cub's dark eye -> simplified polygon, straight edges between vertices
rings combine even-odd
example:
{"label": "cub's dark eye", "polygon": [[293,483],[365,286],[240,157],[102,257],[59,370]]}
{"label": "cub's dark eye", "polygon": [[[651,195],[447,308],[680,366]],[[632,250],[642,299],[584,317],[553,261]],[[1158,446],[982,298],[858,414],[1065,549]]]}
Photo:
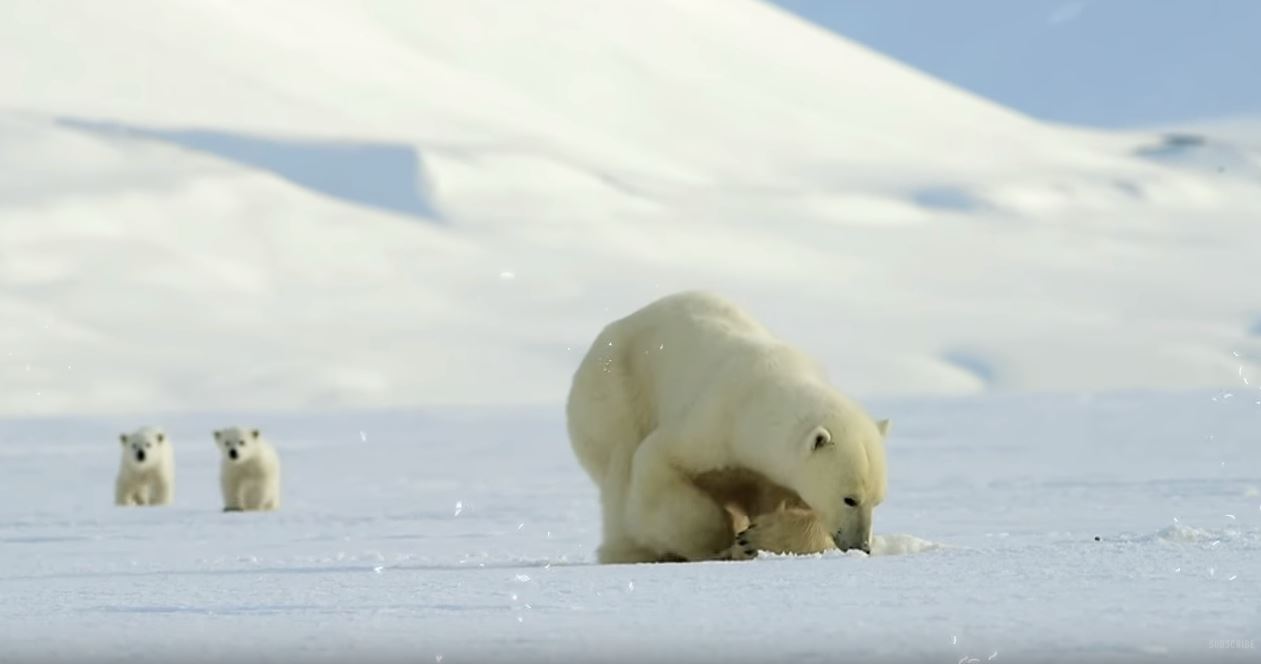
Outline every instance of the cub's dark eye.
{"label": "cub's dark eye", "polygon": [[857,500],[852,497],[847,497],[843,500],[845,504],[850,507],[856,507],[858,504]]}
{"label": "cub's dark eye", "polygon": [[242,440],[238,442],[238,446],[240,447],[244,447],[246,444],[245,440]]}

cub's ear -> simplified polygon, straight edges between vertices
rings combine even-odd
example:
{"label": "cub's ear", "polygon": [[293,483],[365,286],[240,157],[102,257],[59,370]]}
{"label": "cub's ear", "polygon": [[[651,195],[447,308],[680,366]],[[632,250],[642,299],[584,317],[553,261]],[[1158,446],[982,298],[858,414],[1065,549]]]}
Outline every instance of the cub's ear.
{"label": "cub's ear", "polygon": [[124,433],[119,435],[121,445],[126,446],[128,442],[128,435]]}
{"label": "cub's ear", "polygon": [[251,434],[254,439],[258,439],[260,436],[260,431],[257,429],[252,429]]}
{"label": "cub's ear", "polygon": [[878,430],[883,438],[887,438],[891,425],[890,419],[883,419],[877,422],[877,426]]}
{"label": "cub's ear", "polygon": [[213,432],[213,436],[216,442],[220,442],[222,438],[222,431],[218,430],[214,430]]}
{"label": "cub's ear", "polygon": [[160,444],[165,442],[165,434],[162,432],[158,432],[156,435],[156,441]]}

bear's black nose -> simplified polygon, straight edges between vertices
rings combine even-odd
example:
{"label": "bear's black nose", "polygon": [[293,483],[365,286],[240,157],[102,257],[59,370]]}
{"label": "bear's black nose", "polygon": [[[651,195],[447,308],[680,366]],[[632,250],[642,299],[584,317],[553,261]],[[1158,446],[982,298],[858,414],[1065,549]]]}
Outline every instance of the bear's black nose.
{"label": "bear's black nose", "polygon": [[238,458],[238,453],[236,449],[231,449],[230,451],[229,449],[229,454],[230,458],[234,460]]}
{"label": "bear's black nose", "polygon": [[139,462],[144,462],[146,457],[145,451],[141,450],[137,450],[136,455],[136,460]]}

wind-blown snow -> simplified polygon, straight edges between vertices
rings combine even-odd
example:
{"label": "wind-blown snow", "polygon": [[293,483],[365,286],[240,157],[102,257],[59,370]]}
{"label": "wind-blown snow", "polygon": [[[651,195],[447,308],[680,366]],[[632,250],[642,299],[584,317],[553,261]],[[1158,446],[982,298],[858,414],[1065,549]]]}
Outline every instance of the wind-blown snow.
{"label": "wind-blown snow", "polygon": [[0,647],[15,660],[128,662],[219,661],[236,654],[250,661],[572,661],[837,661],[958,661],[966,657],[1004,661],[1139,661],[1163,655],[1179,660],[1251,661],[1256,649],[1216,650],[1211,641],[1257,641],[1261,546],[1260,407],[1216,393],[1178,393],[881,400],[870,407],[896,423],[889,445],[890,491],[877,512],[875,555],[833,553],[726,563],[601,566],[592,563],[599,530],[595,492],[568,450],[559,408],[266,415],[251,419],[273,439],[285,464],[284,508],[275,513],[220,513],[211,429],[238,420],[230,415],[188,414],[165,419],[178,462],[175,504],[169,508],[114,509],[109,503],[117,452],[114,432],[135,423],[126,417],[7,421],[0,428],[0,483],[9,499],[0,503]]}

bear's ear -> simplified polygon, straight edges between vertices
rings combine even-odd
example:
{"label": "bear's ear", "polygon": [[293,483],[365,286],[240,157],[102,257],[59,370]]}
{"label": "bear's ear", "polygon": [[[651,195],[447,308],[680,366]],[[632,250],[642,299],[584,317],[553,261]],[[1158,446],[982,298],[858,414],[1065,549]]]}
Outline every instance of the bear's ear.
{"label": "bear's ear", "polygon": [[216,442],[220,442],[222,437],[222,431],[218,430],[214,430],[213,432],[213,436]]}
{"label": "bear's ear", "polygon": [[260,435],[260,431],[257,429],[252,429],[251,434],[254,439],[258,439]]}
{"label": "bear's ear", "polygon": [[158,432],[156,435],[156,441],[160,444],[165,442],[165,434],[162,432]]}
{"label": "bear's ear", "polygon": [[128,442],[128,435],[124,433],[119,435],[121,445],[126,446]]}
{"label": "bear's ear", "polygon": [[829,431],[823,427],[818,427],[812,431],[808,441],[811,451],[819,450],[826,447],[832,443],[832,437]]}
{"label": "bear's ear", "polygon": [[891,425],[890,419],[883,419],[877,422],[877,428],[883,438],[887,438]]}

